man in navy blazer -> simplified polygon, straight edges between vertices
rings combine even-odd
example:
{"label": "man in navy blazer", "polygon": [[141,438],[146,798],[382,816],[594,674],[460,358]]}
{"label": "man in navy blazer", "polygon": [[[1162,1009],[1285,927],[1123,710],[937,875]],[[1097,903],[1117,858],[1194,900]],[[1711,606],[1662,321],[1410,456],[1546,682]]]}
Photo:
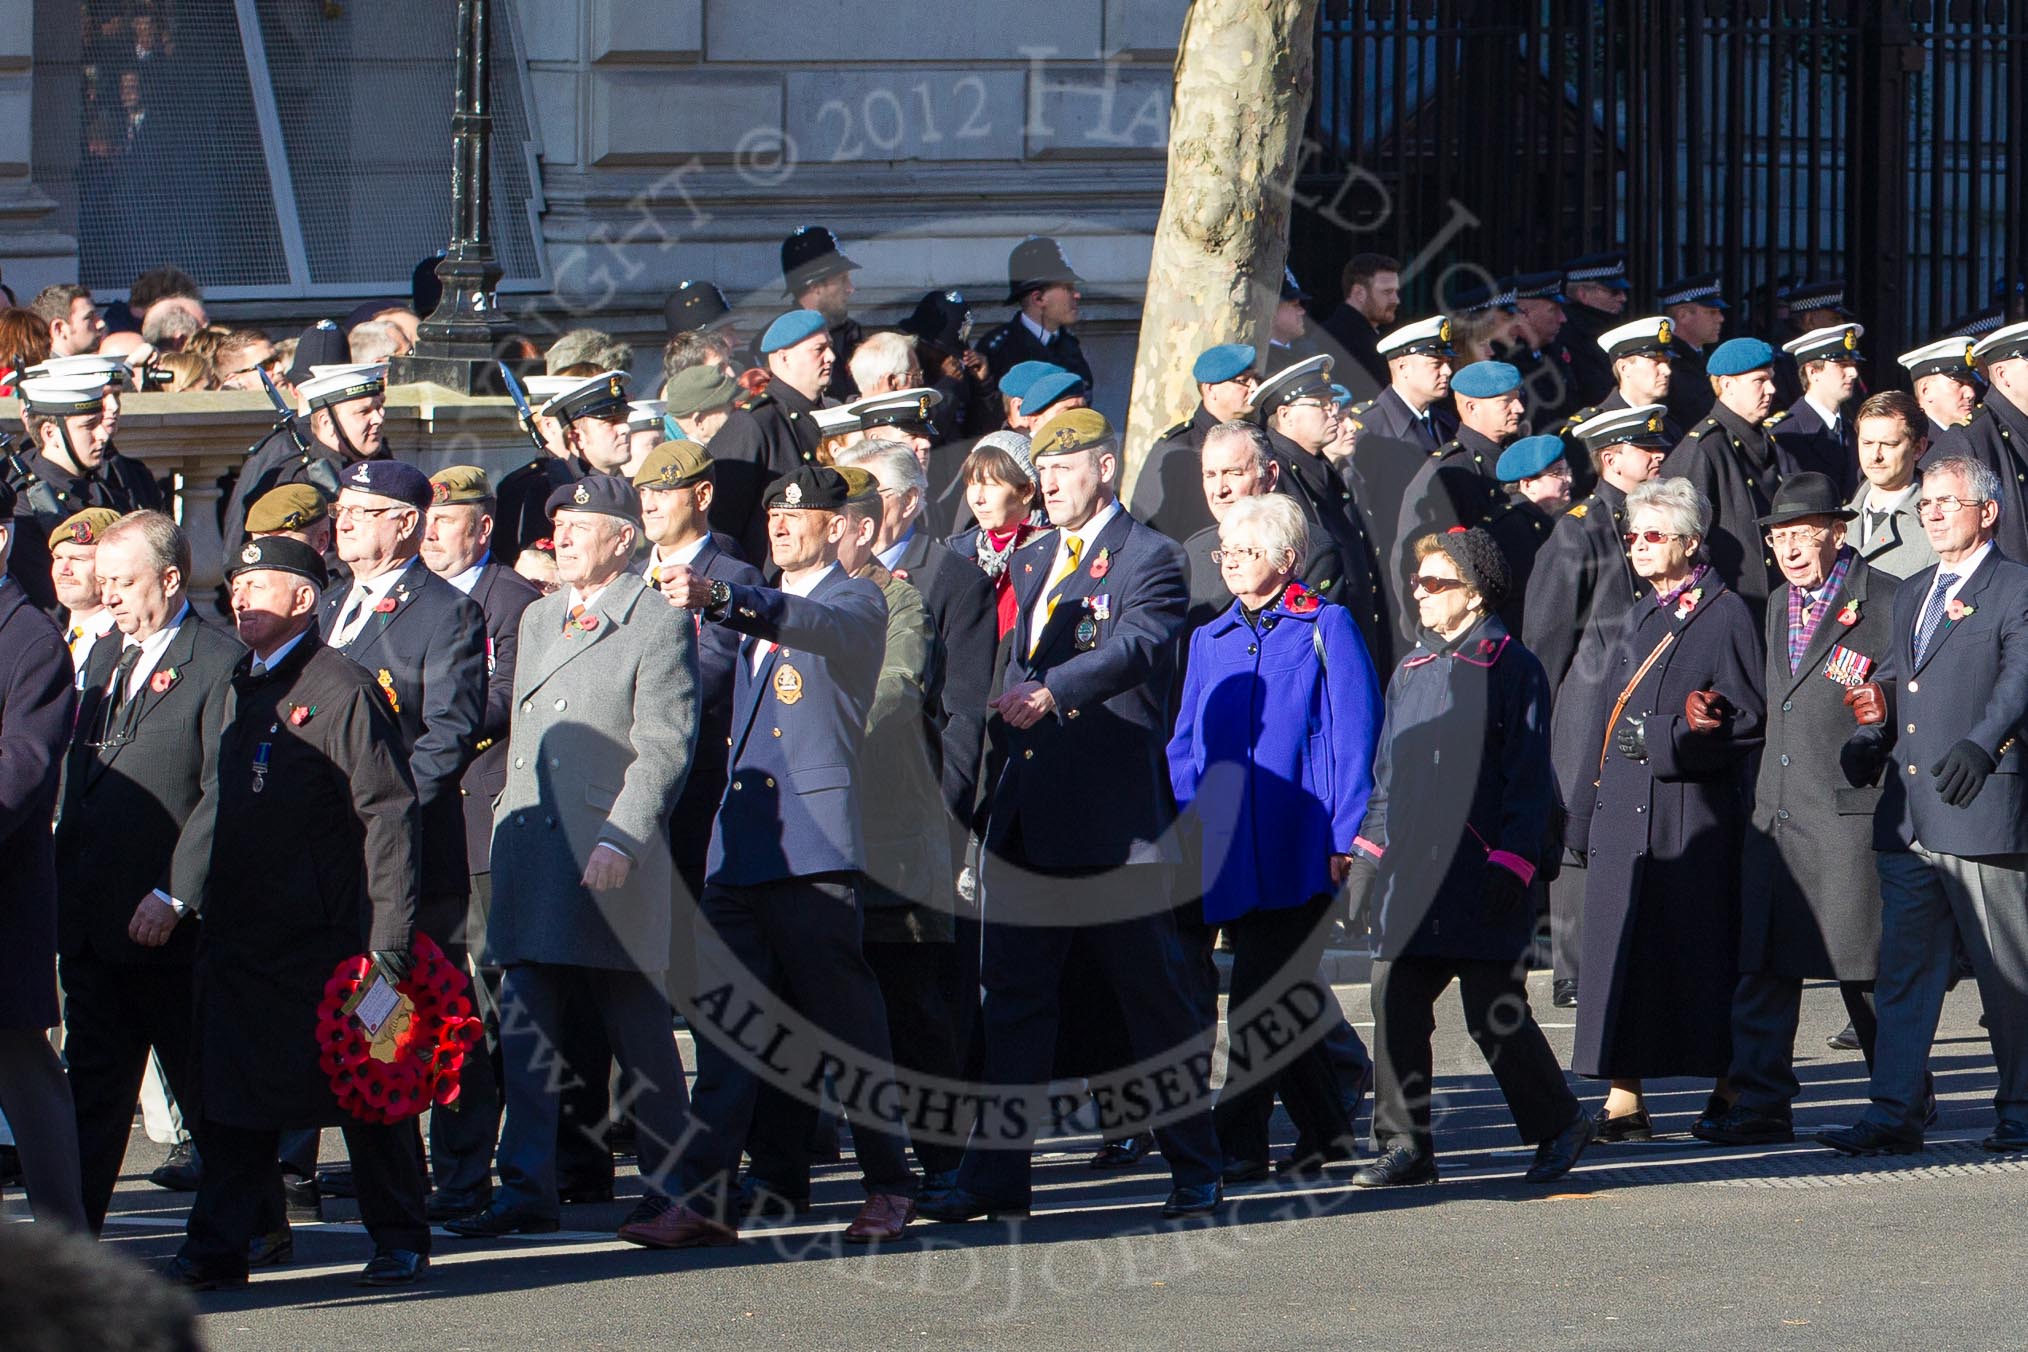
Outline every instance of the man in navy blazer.
{"label": "man in navy blazer", "polygon": [[[764,495],[771,559],[782,575],[780,590],[708,578],[688,565],[673,564],[660,583],[666,597],[746,636],[735,667],[728,780],[711,841],[699,934],[697,993],[683,1007],[698,1037],[692,1123],[679,1163],[682,1200],[651,1220],[623,1228],[620,1237],[650,1247],[677,1248],[737,1243],[737,1171],[759,1092],[749,1025],[758,1020],[781,1031],[762,1057],[784,1091],[814,1095],[834,1074],[843,1095],[868,1198],[843,1235],[853,1243],[898,1238],[915,1215],[916,1179],[908,1163],[906,1126],[881,1119],[852,1083],[893,1083],[890,1035],[882,994],[862,952],[858,877],[865,865],[857,782],[861,744],[885,648],[887,610],[880,590],[837,566],[848,486],[836,468],[808,464],[774,481]],[[804,1011],[857,1065],[813,1050],[813,1029],[789,1010]]]}
{"label": "man in navy blazer", "polygon": [[1953,963],[1954,929],[1971,959],[1988,1019],[1999,1076],[1996,1129],[1982,1143],[1988,1151],[2028,1151],[2028,835],[2028,760],[2020,739],[2028,714],[2028,568],[2001,555],[1993,541],[2001,510],[1999,477],[1982,460],[1949,454],[1925,467],[1919,515],[1940,562],[1903,583],[1895,592],[1893,644],[1874,682],[1856,688],[1846,697],[1861,725],[1845,745],[1841,764],[1849,783],[1866,785],[1884,773],[1874,841],[1883,897],[1881,952],[1875,999],[1878,1023],[1870,1106],[1855,1126],[1819,1133],[1818,1140],[1849,1155],[1903,1154],[1921,1148],[1925,1123],[1927,1061]]}
{"label": "man in navy blazer", "polygon": [[[1118,502],[1120,454],[1116,435],[1101,414],[1075,408],[1040,426],[1031,447],[1054,529],[1010,559],[1020,609],[1006,681],[990,728],[1003,769],[991,792],[985,838],[984,1081],[1001,1092],[1048,1083],[1057,1041],[1061,976],[1075,946],[1084,946],[1115,988],[1132,1057],[1185,1063],[1209,1049],[1209,1035],[1191,1001],[1169,897],[1173,809],[1166,787],[1167,696],[1188,601],[1182,547],[1130,517]],[[953,1189],[923,1203],[923,1215],[950,1222],[1026,1212],[1030,1197],[1031,1133],[1049,1130],[1043,1105],[1035,1104],[1026,1127],[982,1116]],[[1222,1160],[1209,1114],[1187,1105],[1154,1128],[1175,1184],[1165,1216],[1205,1215],[1219,1205]]]}

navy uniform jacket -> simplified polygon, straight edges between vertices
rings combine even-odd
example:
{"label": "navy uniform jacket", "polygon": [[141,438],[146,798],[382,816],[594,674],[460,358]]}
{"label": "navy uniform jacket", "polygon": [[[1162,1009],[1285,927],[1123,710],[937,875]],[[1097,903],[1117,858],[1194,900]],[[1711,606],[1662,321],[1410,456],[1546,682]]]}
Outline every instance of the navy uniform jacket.
{"label": "navy uniform jacket", "polygon": [[[1572,468],[1572,494],[1574,500],[1589,494],[1597,481],[1593,457],[1575,433],[1577,425],[1601,413],[1627,409],[1633,406],[1616,387],[1598,403],[1574,410],[1555,430],[1564,437],[1567,446],[1566,461]],[[1663,418],[1663,434],[1672,446],[1680,442],[1684,437],[1683,427],[1695,425],[1678,422],[1672,411],[1665,411]]]}
{"label": "navy uniform jacket", "polygon": [[[733,584],[726,614],[713,622],[747,634],[736,661],[727,786],[716,822],[707,863],[707,881],[725,887],[753,886],[797,877],[861,871],[865,864],[858,778],[865,725],[876,689],[886,642],[887,614],[884,596],[870,580],[849,577],[834,565],[807,598],[746,584]],[[775,644],[755,671],[755,654],[764,642]]]}
{"label": "navy uniform jacket", "polygon": [[1661,475],[1686,477],[1705,494],[1712,507],[1712,520],[1705,544],[1710,561],[1728,587],[1746,601],[1758,619],[1779,576],[1757,520],[1768,513],[1778,482],[1795,469],[1781,465],[1775,446],[1764,427],[1748,425],[1723,404],[1714,404],[1711,416],[1695,426],[1663,462]]}
{"label": "navy uniform jacket", "polygon": [[69,516],[91,507],[106,507],[123,514],[140,509],[160,509],[165,502],[159,485],[142,463],[121,455],[108,446],[104,461],[94,474],[78,479],[39,454],[26,458],[28,477],[10,475],[18,495],[14,521],[16,538],[13,544],[9,572],[37,606],[53,614],[58,608],[51,576],[52,560],[47,540],[50,532]]}
{"label": "navy uniform jacket", "polygon": [[1052,340],[1045,344],[1030,331],[1017,313],[985,337],[976,348],[987,361],[996,378],[1018,364],[1032,360],[1052,363],[1081,377],[1089,385],[1094,384],[1092,372],[1074,332],[1068,328],[1060,329]]}
{"label": "navy uniform jacket", "polygon": [[[466,827],[467,864],[472,874],[489,872],[493,824],[492,804],[507,782],[507,741],[513,705],[513,688],[521,613],[544,593],[497,558],[486,563],[468,596],[483,612],[486,674],[483,714],[475,733],[475,756],[463,775],[460,789]],[[455,941],[460,935],[431,935],[441,942]],[[478,936],[466,936],[476,950],[484,946]]]}
{"label": "navy uniform jacket", "polygon": [[[1901,850],[1916,842],[1933,851],[1964,857],[2028,852],[2028,755],[2020,741],[2028,717],[2028,569],[1994,549],[1956,593],[1967,613],[1940,624],[1921,663],[1913,658],[1913,634],[1939,570],[1934,566],[1903,582],[1895,591],[1892,644],[1876,675],[1890,706],[1884,723],[1859,728],[1852,737],[1893,754],[1881,777],[1882,796],[1874,818],[1874,849]],[[1941,801],[1931,769],[1960,740],[1971,740],[1995,760],[1998,766],[1969,806],[1954,808]]]}
{"label": "navy uniform jacket", "polygon": [[1673,344],[1672,376],[1669,394],[1664,401],[1671,420],[1683,427],[1693,426],[1709,415],[1716,399],[1707,370],[1708,355],[1704,350],[1691,348],[1679,339]]}
{"label": "navy uniform jacket", "polygon": [[1322,328],[1351,360],[1351,369],[1333,367],[1336,378],[1360,397],[1368,397],[1390,384],[1386,361],[1377,352],[1378,332],[1364,314],[1342,302],[1322,322]]}
{"label": "navy uniform jacket", "polygon": [[1526,406],[1524,422],[1531,433],[1553,433],[1560,430],[1568,414],[1583,402],[1576,397],[1567,347],[1554,339],[1539,350],[1516,345],[1497,347],[1495,357],[1515,366],[1522,376],[1522,392]]}
{"label": "navy uniform jacket", "polygon": [[1462,424],[1452,439],[1418,468],[1405,490],[1396,534],[1398,563],[1405,570],[1414,561],[1408,555],[1417,536],[1458,526],[1484,526],[1505,506],[1506,497],[1495,471],[1502,447]]}
{"label": "navy uniform jacket", "polygon": [[74,673],[60,631],[30,601],[11,574],[0,572],[0,859],[7,861],[0,869],[0,1029],[45,1030],[59,1021],[55,971],[57,939],[57,883],[50,827],[58,795],[63,751],[70,734],[75,703]]}
{"label": "navy uniform jacket", "polygon": [[1214,523],[1204,492],[1200,456],[1205,435],[1218,424],[1200,403],[1189,419],[1164,431],[1149,451],[1133,490],[1131,514],[1171,539],[1182,542]]}
{"label": "navy uniform jacket", "polygon": [[1602,334],[1626,321],[1623,315],[1613,315],[1568,299],[1564,304],[1566,322],[1558,337],[1569,359],[1568,367],[1574,395],[1580,404],[1601,402],[1616,385],[1611,360],[1597,341]]}
{"label": "navy uniform jacket", "polygon": [[2001,510],[1995,537],[2001,552],[2016,560],[2028,559],[2028,412],[2018,409],[1998,390],[1988,390],[1982,406],[1967,424],[1952,429],[1932,444],[1922,463],[1926,465],[1945,455],[1969,455],[1991,466],[2001,481]]}
{"label": "navy uniform jacket", "polygon": [[[387,595],[395,604],[388,612],[373,610],[351,643],[338,651],[367,670],[387,700],[399,724],[420,808],[422,828],[418,851],[425,908],[417,926],[438,940],[459,930],[470,885],[461,779],[474,756],[487,698],[485,616],[478,605],[429,571],[418,556],[410,561]],[[319,633],[328,639],[350,597],[348,587],[325,593]],[[461,899],[455,910],[429,904],[450,898]]]}
{"label": "navy uniform jacket", "polygon": [[[1003,689],[1034,679],[1050,689],[1057,711],[1029,729],[1016,730],[997,717],[988,724],[1003,771],[991,794],[985,846],[1000,856],[1045,870],[1076,870],[1171,860],[1166,838],[1173,815],[1166,766],[1168,692],[1188,601],[1182,547],[1120,510],[1094,538],[1086,539],[1078,568],[1055,589],[1058,605],[1036,638],[1031,618],[1055,563],[1059,532],[1050,531],[1015,552],[1010,562],[1020,612]],[[1085,619],[1094,621],[1088,647],[1079,645],[1076,632]]]}
{"label": "navy uniform jacket", "polygon": [[511,568],[521,552],[537,540],[552,537],[553,527],[547,508],[548,499],[556,488],[571,484],[593,472],[575,456],[561,458],[545,453],[504,476],[497,485],[495,527],[491,548],[497,560]]}
{"label": "navy uniform jacket", "polygon": [[[671,848],[680,876],[702,871],[710,843],[713,819],[727,784],[728,747],[733,714],[735,670],[743,637],[736,629],[697,618],[698,698],[696,745],[690,770],[672,817]],[[759,571],[738,556],[737,547],[729,537],[712,532],[689,566],[702,576],[734,585],[760,587],[763,580]],[[645,555],[640,570],[649,586],[659,587],[659,569],[647,564]]]}
{"label": "navy uniform jacket", "polygon": [[1457,433],[1457,419],[1442,402],[1429,407],[1426,418],[1418,418],[1391,385],[1373,400],[1355,405],[1346,412],[1361,428],[1361,438],[1373,436],[1407,443],[1433,455]]}
{"label": "navy uniform jacket", "polygon": [[773,380],[764,394],[748,407],[735,410],[711,440],[708,449],[714,464],[714,495],[708,511],[710,527],[733,538],[745,559],[766,561],[769,557],[763,497],[768,484],[814,459],[821,436],[812,414],[821,404],[810,401],[784,381]]}
{"label": "navy uniform jacket", "polygon": [[1812,470],[1826,475],[1838,484],[1842,496],[1848,498],[1856,491],[1860,478],[1857,456],[1856,430],[1852,418],[1840,416],[1840,435],[1834,436],[1815,406],[1800,398],[1785,412],[1774,415],[1765,424],[1776,446],[1785,474]]}
{"label": "navy uniform jacket", "polygon": [[1502,494],[1502,503],[1484,525],[1500,547],[1510,570],[1510,593],[1499,613],[1510,632],[1518,634],[1523,627],[1528,586],[1533,576],[1537,555],[1548,540],[1559,518],[1517,492]]}
{"label": "navy uniform jacket", "polygon": [[1620,687],[1609,686],[1611,661],[1628,611],[1648,589],[1633,572],[1622,539],[1625,523],[1625,493],[1603,480],[1586,499],[1573,505],[1559,518],[1537,555],[1523,609],[1523,641],[1542,663],[1552,691],[1552,759],[1567,803],[1596,775],[1596,723],[1609,708]]}
{"label": "navy uniform jacket", "polygon": [[1383,670],[1392,650],[1388,592],[1382,579],[1378,545],[1364,508],[1364,487],[1354,496],[1358,477],[1355,464],[1334,464],[1305,450],[1269,428],[1270,451],[1281,466],[1276,490],[1296,499],[1311,522],[1321,527],[1333,544],[1337,556],[1339,583],[1333,598],[1350,610],[1377,668]]}
{"label": "navy uniform jacket", "polygon": [[942,681],[933,712],[940,735],[940,777],[945,803],[955,822],[968,822],[977,793],[985,740],[985,718],[998,644],[996,599],[993,585],[975,563],[932,539],[920,520],[897,559],[892,575],[916,586],[941,640]]}
{"label": "navy uniform jacket", "polygon": [[[69,751],[55,837],[60,901],[59,942],[66,959],[90,955],[111,963],[190,963],[196,943],[196,924],[180,924],[164,947],[146,948],[131,941],[126,931],[137,905],[155,888],[170,892],[172,864],[182,838],[192,836],[191,849],[208,858],[211,821],[196,812],[207,776],[213,772],[233,671],[245,649],[232,634],[202,623],[193,612],[187,614],[115,727],[107,728],[106,696],[121,654],[121,640],[93,645]],[[153,689],[156,676],[167,680],[166,690]]]}

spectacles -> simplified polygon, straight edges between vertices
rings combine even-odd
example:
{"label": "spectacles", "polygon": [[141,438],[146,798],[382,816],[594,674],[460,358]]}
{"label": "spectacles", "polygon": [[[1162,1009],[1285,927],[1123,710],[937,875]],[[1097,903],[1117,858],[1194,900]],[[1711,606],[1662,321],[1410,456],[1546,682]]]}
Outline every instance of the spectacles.
{"label": "spectacles", "polygon": [[1437,595],[1449,590],[1463,587],[1467,585],[1462,579],[1417,574],[1412,580],[1412,589],[1430,595]]}
{"label": "spectacles", "polygon": [[1925,497],[1917,500],[1915,504],[1918,514],[1926,515],[1933,507],[1938,513],[1946,515],[1953,514],[1963,508],[1979,505],[1988,500],[1972,498],[1963,498],[1953,495],[1944,495],[1933,498]]}
{"label": "spectacles", "polygon": [[1685,538],[1681,534],[1652,530],[1636,532],[1625,532],[1622,536],[1624,546],[1631,548],[1638,540],[1653,545],[1657,545],[1669,540]]}
{"label": "spectacles", "polygon": [[1828,536],[1829,530],[1823,527],[1797,527],[1785,529],[1772,529],[1765,533],[1764,540],[1770,546],[1779,548],[1792,543],[1806,545],[1818,543]]}
{"label": "spectacles", "polygon": [[1258,561],[1271,557],[1268,550],[1256,547],[1230,547],[1212,550],[1208,556],[1214,565],[1219,565],[1228,560],[1239,562],[1249,562]]}
{"label": "spectacles", "polygon": [[335,520],[343,520],[357,516],[379,516],[390,512],[415,510],[412,506],[394,505],[379,507],[364,507],[356,505],[340,505],[330,507],[330,515]]}

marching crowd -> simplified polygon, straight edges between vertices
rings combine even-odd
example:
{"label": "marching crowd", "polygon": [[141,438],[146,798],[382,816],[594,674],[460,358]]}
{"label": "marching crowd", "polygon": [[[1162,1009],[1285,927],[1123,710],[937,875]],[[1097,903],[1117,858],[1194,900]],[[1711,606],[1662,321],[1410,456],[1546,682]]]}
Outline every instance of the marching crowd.
{"label": "marching crowd", "polygon": [[[677,289],[657,399],[636,397],[628,345],[589,328],[562,335],[511,388],[536,454],[511,472],[416,467],[383,437],[387,368],[429,306],[371,305],[285,341],[211,323],[187,277],[151,272],[110,325],[80,287],[55,287],[0,317],[23,426],[0,492],[0,1092],[35,1214],[91,1232],[104,1223],[137,1112],[173,1153],[154,1181],[196,1192],[172,1281],[212,1289],[293,1258],[288,1214],[332,1191],[355,1194],[375,1251],[360,1280],[402,1286],[426,1273],[432,1242],[558,1230],[564,1204],[613,1198],[615,1151],[637,1157],[644,1191],[618,1236],[654,1248],[737,1244],[742,1228],[809,1211],[812,1168],[837,1157],[842,1122],[867,1195],[844,1240],[1027,1212],[1033,1144],[1089,1108],[1104,1134],[1093,1168],[1167,1164],[1169,1219],[1215,1214],[1229,1186],[1351,1163],[1355,1188],[1434,1183],[1433,1011],[1452,982],[1541,1183],[1564,1176],[1593,1143],[1651,1139],[1645,1081],[1690,1076],[1713,1086],[1690,1131],[1724,1147],[1790,1142],[1803,983],[1836,980],[1871,1077],[1870,1107],[1819,1140],[1849,1156],[1919,1151],[1936,1110],[1929,1051],[1947,988],[1976,980],[2000,1077],[1988,1150],[2028,1150],[2028,803],[2028,326],[1989,312],[1896,359],[1911,389],[1862,389],[1863,334],[1835,281],[1786,288],[1784,334],[1734,333],[1716,276],[1684,277],[1635,307],[1616,253],[1501,280],[1405,321],[1394,259],[1354,256],[1327,308],[1286,275],[1267,343],[1219,342],[1194,360],[1199,406],[1130,467],[1076,338],[1081,283],[1055,240],[1027,239],[1009,258],[1009,319],[975,344],[965,298],[933,291],[901,323],[875,330],[850,315],[855,264],[814,225],[783,242],[786,308],[753,334],[708,281]],[[226,587],[203,595],[160,484],[114,445],[123,391],[175,364],[275,396],[285,416],[223,494]],[[466,976],[484,1033],[431,1114],[346,1112],[319,1042],[332,972],[359,958],[404,1002],[438,952]],[[1373,946],[1371,1055],[1317,972],[1338,931]],[[1554,1003],[1577,1010],[1572,1072],[1606,1091],[1583,1105],[1531,1011],[1526,983],[1546,922]],[[1221,947],[1230,955],[1224,1074],[1216,1077]],[[319,1170],[321,1127],[343,1128],[346,1165]],[[1298,1132],[1280,1160],[1268,1143],[1277,1098]],[[393,1032],[365,1060],[412,1055]]]}

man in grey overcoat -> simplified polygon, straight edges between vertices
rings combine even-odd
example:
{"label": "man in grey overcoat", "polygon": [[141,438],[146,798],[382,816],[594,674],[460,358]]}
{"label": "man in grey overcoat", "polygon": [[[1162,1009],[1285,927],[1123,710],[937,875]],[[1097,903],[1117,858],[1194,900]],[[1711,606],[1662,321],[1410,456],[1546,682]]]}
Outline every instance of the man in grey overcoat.
{"label": "man in grey overcoat", "polygon": [[1844,697],[1880,667],[1892,643],[1893,596],[1900,579],[1872,568],[1847,538],[1854,512],[1841,503],[1837,484],[1826,475],[1806,471],[1783,481],[1760,524],[1785,581],[1771,595],[1765,621],[1766,740],[1760,759],[1752,822],[1742,850],[1740,976],[1732,1011],[1731,1084],[1738,1097],[1728,1111],[1693,1126],[1695,1135],[1721,1145],[1751,1145],[1793,1141],[1791,1106],[1801,1089],[1792,1067],[1804,980],[1836,979],[1870,1068],[1876,1028],[1871,996],[1880,951],[1881,892],[1872,852],[1877,787],[1847,787],[1838,757],[1853,722]]}
{"label": "man in grey overcoat", "polygon": [[556,1147],[560,1090],[584,1068],[555,1066],[566,1006],[597,1012],[623,1074],[620,1096],[636,1121],[648,1212],[666,1205],[661,1185],[688,1118],[687,1094],[665,994],[674,875],[666,828],[695,750],[698,684],[695,624],[627,569],[641,532],[639,495],[621,478],[594,476],[556,489],[549,500],[562,589],[528,607],[521,621],[505,788],[495,806],[490,961],[505,968],[501,1005],[505,1121],[498,1156],[502,1186],[487,1209],[448,1223],[451,1232],[473,1238],[557,1230]]}

